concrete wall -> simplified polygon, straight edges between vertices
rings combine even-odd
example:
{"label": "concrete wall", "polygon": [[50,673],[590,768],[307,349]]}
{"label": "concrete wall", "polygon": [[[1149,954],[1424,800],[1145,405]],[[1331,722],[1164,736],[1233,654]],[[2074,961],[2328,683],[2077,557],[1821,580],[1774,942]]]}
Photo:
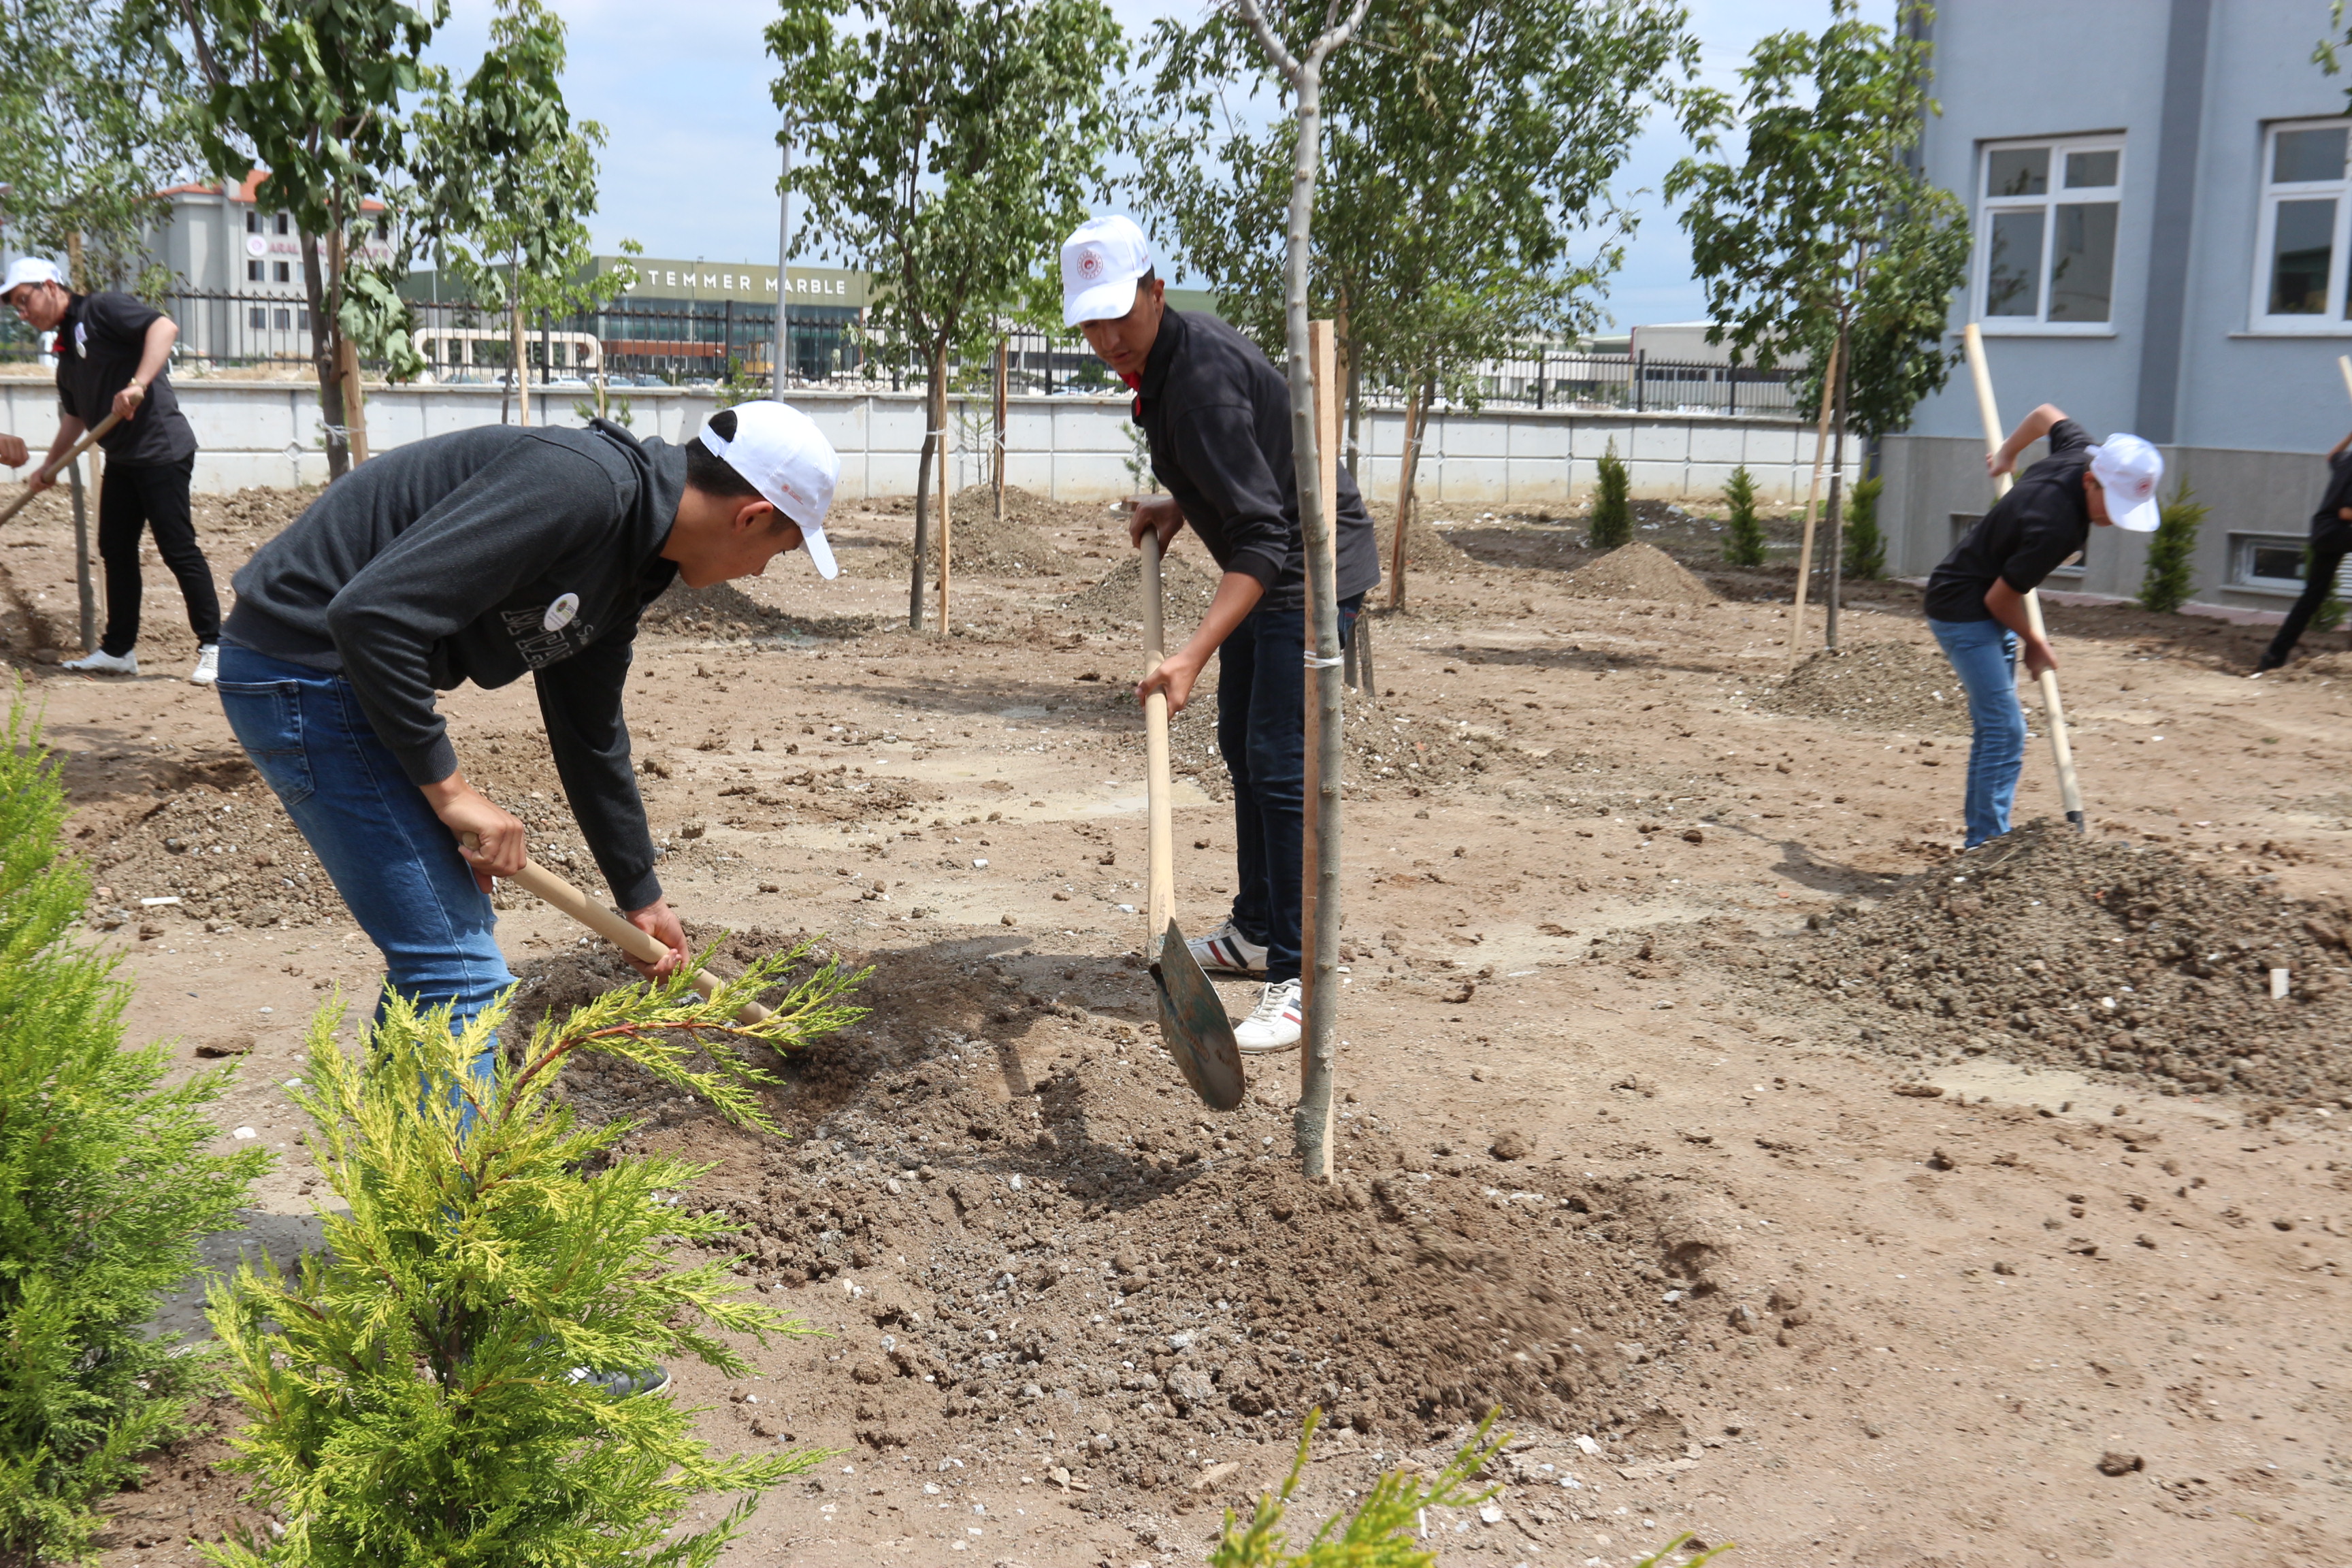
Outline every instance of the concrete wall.
{"label": "concrete wall", "polygon": [[[2211,509],[2201,528],[2193,568],[2195,602],[2235,613],[2283,612],[2293,600],[2294,592],[2231,584],[2231,536],[2255,534],[2303,539],[2326,489],[2326,469],[2321,459],[2305,454],[2231,448],[2166,447],[2166,496],[2182,480]],[[1886,482],[1879,515],[1889,534],[1889,569],[1895,575],[1925,576],[1943,558],[1958,537],[1954,517],[1979,514],[1992,503],[1993,492],[1983,473],[1983,443],[1978,438],[1911,436],[1889,438],[1883,447],[1882,471]],[[2143,583],[2147,536],[2095,527],[2079,572],[2053,574],[2048,589],[2136,598]]]}
{"label": "concrete wall", "polygon": [[[1591,491],[1599,458],[1611,442],[1628,463],[1636,497],[1712,500],[1735,468],[1746,464],[1768,501],[1801,500],[1811,474],[1813,430],[1779,420],[1664,413],[1641,416],[1492,408],[1433,416],[1422,458],[1421,494],[1434,500],[1501,505],[1570,505]],[[173,383],[201,444],[194,484],[203,492],[325,481],[326,463],[315,384],[194,379]],[[1014,397],[1008,415],[1008,481],[1061,500],[1114,499],[1137,488],[1129,464],[1140,455],[1140,432],[1130,424],[1127,398]],[[843,499],[912,494],[925,421],[919,394],[807,391],[793,395],[840,451]],[[431,386],[374,389],[368,394],[368,431],[373,450],[499,420],[500,402],[496,387]],[[620,392],[637,432],[679,441],[697,432],[716,405],[708,393],[664,388]],[[43,448],[55,427],[55,395],[47,381],[0,379],[0,426]],[[1368,410],[1361,475],[1374,499],[1393,500],[1404,432],[1401,410]],[[956,447],[950,469],[957,487],[981,482],[986,473],[987,404],[974,398],[950,411]],[[559,387],[532,396],[534,420],[575,426],[585,389]]]}

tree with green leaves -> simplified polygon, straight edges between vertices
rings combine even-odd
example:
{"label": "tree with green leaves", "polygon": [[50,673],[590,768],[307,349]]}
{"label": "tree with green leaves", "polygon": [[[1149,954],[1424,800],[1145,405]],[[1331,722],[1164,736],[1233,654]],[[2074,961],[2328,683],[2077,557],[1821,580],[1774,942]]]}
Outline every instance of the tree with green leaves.
{"label": "tree with green leaves", "polygon": [[[1653,104],[1673,102],[1697,54],[1680,6],[1659,0],[1438,0],[1438,4],[1368,15],[1360,46],[1333,55],[1320,85],[1321,152],[1309,275],[1309,313],[1334,319],[1348,398],[1350,468],[1365,379],[1402,389],[1409,406],[1397,540],[1412,510],[1421,433],[1437,400],[1476,406],[1483,389],[1475,367],[1533,338],[1571,336],[1598,324],[1600,294],[1633,224],[1609,190]],[[1296,152],[1287,124],[1260,125],[1251,107],[1278,82],[1256,56],[1237,14],[1219,9],[1195,27],[1163,18],[1155,34],[1152,79],[1125,106],[1139,168],[1135,183],[1142,208],[1217,294],[1221,309],[1271,348],[1283,331],[1282,214]],[[1286,0],[1269,10],[1279,31],[1300,34],[1323,8],[1318,0]],[[1400,551],[1390,563],[1390,603],[1403,603],[1406,563]]]}
{"label": "tree with green leaves", "polygon": [[919,474],[908,624],[919,630],[924,621],[924,582],[931,543],[929,495],[936,444],[945,439],[950,360],[977,357],[996,341],[999,316],[1015,311],[1034,289],[1044,257],[1085,216],[1087,195],[1101,191],[1111,128],[1106,96],[1128,61],[1121,29],[1104,0],[854,0],[864,32],[849,26],[853,0],[780,0],[782,16],[767,28],[768,51],[782,68],[772,90],[797,139],[790,187],[806,202],[793,249],[812,237],[830,244],[872,274],[867,325],[885,353],[918,357],[925,367],[929,410]]}
{"label": "tree with green leaves", "polygon": [[199,1266],[197,1242],[228,1226],[269,1157],[257,1147],[223,1156],[207,1152],[221,1131],[209,1110],[226,1085],[226,1071],[178,1078],[173,1052],[161,1044],[124,1048],[121,1018],[131,990],[109,959],[76,936],[91,892],[86,864],[62,852],[65,790],[18,684],[0,739],[0,1563],[78,1562],[101,1526],[94,1505],[142,1473],[141,1458],[188,1431],[187,1406],[213,1369],[173,1336],[148,1337],[142,1327]]}
{"label": "tree with green leaves", "polygon": [[420,56],[447,13],[447,0],[432,0],[429,13],[395,0],[177,0],[192,57],[206,89],[199,132],[204,153],[220,177],[241,182],[256,167],[268,171],[257,198],[292,216],[299,235],[331,475],[340,477],[351,462],[345,388],[357,386],[356,356],[402,330],[392,282],[354,259],[373,227],[367,203],[384,199],[406,164],[403,100],[434,83]]}
{"label": "tree with green leaves", "polygon": [[1725,559],[1727,564],[1745,567],[1759,567],[1765,560],[1766,537],[1757,511],[1757,493],[1752,475],[1742,466],[1736,470],[1722,490],[1727,511]]}
{"label": "tree with green leaves", "polygon": [[169,212],[160,191],[195,165],[194,89],[183,64],[135,0],[103,0],[94,5],[61,0],[0,0],[0,217],[16,249],[65,258],[70,287],[80,291],[129,284],[144,296],[160,297],[173,281],[166,268],[140,265],[146,230]]}
{"label": "tree with green leaves", "polygon": [[[533,313],[564,316],[602,307],[634,279],[625,269],[593,273],[588,224],[598,202],[597,153],[607,137],[601,123],[572,120],[560,83],[567,55],[565,23],[540,0],[500,0],[490,26],[490,47],[461,89],[443,85],[415,115],[414,166],[419,237],[432,246],[437,261],[482,310],[502,316],[509,325],[513,388],[521,425],[530,425],[528,321]],[[641,249],[632,239],[622,243],[626,255]]]}
{"label": "tree with green leaves", "polygon": [[2198,500],[2184,478],[2172,498],[2159,507],[2158,527],[2148,537],[2139,603],[2142,608],[2163,615],[2177,612],[2195,590],[2194,558],[2202,523],[2211,508]]}
{"label": "tree with green leaves", "polygon": [[[688,1194],[709,1165],[618,1152],[630,1121],[584,1122],[554,1091],[563,1068],[594,1057],[705,1101],[737,1126],[776,1131],[760,1095],[777,1079],[740,1051],[790,1051],[863,1015],[845,999],[863,976],[829,963],[804,967],[806,946],[758,962],[706,999],[693,992],[689,965],[667,984],[624,986],[537,1026],[517,1059],[495,1051],[505,1000],[453,1035],[447,1007],[423,1012],[394,996],[355,1050],[338,1041],[339,1005],[312,1019],[304,1080],[293,1096],[313,1123],[313,1152],[338,1206],[325,1212],[325,1249],[305,1256],[293,1276],[249,1265],[212,1292],[211,1315],[250,1418],[232,1440],[284,1535],[213,1550],[222,1568],[419,1568],[457,1563],[583,1568],[711,1563],[767,1488],[827,1457],[806,1448],[719,1458],[691,1433],[693,1412],[655,1391],[623,1394],[575,1369],[631,1370],[684,1353],[737,1378],[751,1369],[727,1334],[767,1342],[815,1331],[770,1308],[736,1300],[730,1256],[678,1261],[680,1247],[714,1247],[737,1228],[731,1215],[693,1208]],[[741,1495],[709,1529],[680,1528],[695,1499],[715,1492]],[[739,1026],[736,1012],[782,982],[786,992],[764,1020]],[[488,1051],[499,1065],[487,1091],[473,1067]]]}
{"label": "tree with green leaves", "polygon": [[1616,455],[1612,437],[1597,461],[1596,487],[1589,516],[1587,546],[1594,551],[1612,551],[1632,542],[1633,527],[1630,496],[1630,472],[1625,463]]}
{"label": "tree with green leaves", "polygon": [[[1832,22],[1819,36],[1790,31],[1761,39],[1742,71],[1739,102],[1711,89],[1690,94],[1684,122],[1699,153],[1677,164],[1663,185],[1668,199],[1685,202],[1682,219],[1715,323],[1709,341],[1731,343],[1733,360],[1769,368],[1801,353],[1811,366],[1843,365],[1833,395],[1835,435],[1829,505],[1831,580],[1826,616],[1828,646],[1838,646],[1843,451],[1849,427],[1874,437],[1901,427],[1917,401],[1941,386],[1958,355],[1940,350],[1952,294],[1963,282],[1969,237],[1959,199],[1929,183],[1912,157],[1927,116],[1938,111],[1928,93],[1930,46],[1910,21],[1933,16],[1926,5],[1903,4],[1895,29],[1860,21],[1858,0],[1832,0]],[[1745,150],[1735,158],[1725,145],[1734,128],[1745,130]]]}

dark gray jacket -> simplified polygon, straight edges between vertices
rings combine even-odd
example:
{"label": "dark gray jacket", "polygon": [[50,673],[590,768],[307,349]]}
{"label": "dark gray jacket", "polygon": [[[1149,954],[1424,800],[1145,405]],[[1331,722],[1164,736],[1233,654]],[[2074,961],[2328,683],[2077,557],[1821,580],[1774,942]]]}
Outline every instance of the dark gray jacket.
{"label": "dark gray jacket", "polygon": [[[1166,310],[1139,384],[1135,417],[1149,440],[1153,470],[1223,571],[1245,573],[1264,588],[1260,607],[1293,611],[1305,605],[1304,544],[1299,521],[1287,383],[1255,345],[1216,317]],[[1370,520],[1351,476],[1339,468],[1335,548],[1338,598],[1366,593],[1381,580],[1379,548]]]}
{"label": "dark gray jacket", "polygon": [[351,683],[373,729],[419,786],[449,777],[457,765],[435,695],[467,680],[490,689],[532,673],[555,763],[578,821],[616,900],[634,910],[660,897],[654,852],[630,759],[621,697],[641,611],[671,583],[676,566],[659,557],[686,484],[684,450],[599,420],[588,429],[484,426],[398,447],[351,471],[236,574],[237,602],[224,631],[228,639],[276,658],[341,673]]}

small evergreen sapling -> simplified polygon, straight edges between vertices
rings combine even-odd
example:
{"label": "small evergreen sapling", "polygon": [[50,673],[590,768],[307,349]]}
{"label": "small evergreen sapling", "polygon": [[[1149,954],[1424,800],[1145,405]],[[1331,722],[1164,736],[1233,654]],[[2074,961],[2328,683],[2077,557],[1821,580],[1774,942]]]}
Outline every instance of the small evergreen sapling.
{"label": "small evergreen sapling", "polygon": [[[550,1091],[565,1060],[586,1052],[614,1056],[745,1126],[775,1131],[757,1092],[775,1079],[728,1047],[737,1042],[786,1050],[863,1016],[841,1000],[860,979],[827,963],[800,981],[761,1024],[736,1027],[733,1015],[805,954],[806,947],[755,963],[705,1001],[686,979],[615,990],[536,1030],[518,1064],[501,1055],[495,1089],[479,1092],[466,1068],[489,1043],[508,1011],[502,1001],[453,1038],[446,1008],[422,1014],[394,1000],[358,1051],[340,1048],[335,1006],[312,1020],[300,1106],[312,1120],[320,1171],[349,1214],[327,1213],[324,1252],[306,1256],[294,1278],[248,1266],[214,1292],[210,1312],[252,1420],[236,1437],[242,1466],[260,1476],[255,1500],[285,1521],[278,1540],[229,1544],[211,1552],[223,1568],[415,1568],[458,1563],[566,1568],[711,1563],[767,1488],[823,1460],[814,1449],[716,1458],[690,1433],[691,1412],[657,1394],[612,1398],[572,1370],[628,1371],[688,1353],[733,1377],[751,1368],[720,1334],[796,1337],[816,1331],[771,1309],[735,1300],[729,1257],[677,1267],[673,1249],[713,1245],[736,1228],[723,1214],[691,1211],[679,1197],[709,1166],[617,1152],[629,1123],[586,1124]],[[742,1494],[707,1531],[677,1528],[695,1498],[713,1491]]]}
{"label": "small evergreen sapling", "polygon": [[2202,521],[2210,511],[2210,507],[2194,500],[2194,493],[2184,479],[2172,499],[2160,507],[2158,526],[2150,536],[2139,603],[2144,609],[2158,613],[2174,613],[2187,601],[2194,586],[2193,560]]}
{"label": "small evergreen sapling", "polygon": [[1884,478],[1874,476],[1857,482],[1846,496],[1843,519],[1844,548],[1843,574],[1848,580],[1873,581],[1884,577],[1885,569],[1885,542],[1875,518],[1876,505],[1884,488]]}
{"label": "small evergreen sapling", "polygon": [[90,893],[84,863],[59,852],[66,801],[18,687],[0,742],[0,1562],[79,1561],[100,1525],[91,1505],[141,1473],[140,1456],[189,1430],[185,1406],[213,1369],[171,1338],[146,1339],[140,1329],[198,1267],[197,1240],[226,1227],[269,1157],[256,1148],[220,1157],[205,1151],[220,1131],[206,1110],[225,1087],[225,1072],[200,1073],[167,1089],[173,1054],[160,1045],[125,1049],[120,1018],[131,988],[114,976],[115,962],[80,944],[73,931]]}
{"label": "small evergreen sapling", "polygon": [[[2345,622],[2347,606],[2332,581],[2326,594],[2312,617],[2311,626],[2319,631],[2333,631]],[[2304,554],[2304,572],[2306,582],[2314,567],[2313,552],[2307,543]]]}
{"label": "small evergreen sapling", "polygon": [[1597,462],[1597,484],[1589,523],[1588,547],[1597,551],[1614,550],[1632,541],[1632,517],[1629,500],[1630,476],[1625,464],[1616,456],[1612,438]]}
{"label": "small evergreen sapling", "polygon": [[1748,567],[1762,566],[1765,557],[1766,537],[1756,510],[1756,492],[1753,478],[1743,466],[1736,469],[1721,493],[1728,510],[1725,559],[1728,564]]}

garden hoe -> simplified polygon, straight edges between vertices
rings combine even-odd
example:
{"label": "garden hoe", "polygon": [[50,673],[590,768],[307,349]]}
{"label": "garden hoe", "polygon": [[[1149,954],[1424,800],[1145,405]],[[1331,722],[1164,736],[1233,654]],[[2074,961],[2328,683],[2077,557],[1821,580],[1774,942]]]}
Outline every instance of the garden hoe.
{"label": "garden hoe", "polygon": [[[37,471],[43,480],[53,480],[119,423],[121,416],[118,413],[110,412],[79,439],[67,454],[53,466]],[[37,492],[29,487],[0,513],[0,526],[9,522]]]}
{"label": "garden hoe", "polygon": [[[658,964],[671,951],[663,943],[612,910],[592,900],[582,890],[527,858],[511,881],[643,962]],[[691,978],[695,988],[706,997],[713,994],[723,982],[707,970],[698,970]],[[756,1002],[747,1003],[736,1013],[739,1022],[754,1025],[768,1016],[771,1010]],[[476,837],[468,832],[462,839],[468,848],[476,847]]]}
{"label": "garden hoe", "polygon": [[[1168,699],[1162,690],[1146,699],[1149,828],[1146,949],[1156,992],[1161,1039],[1187,1080],[1205,1103],[1218,1110],[1232,1111],[1243,1102],[1246,1082],[1232,1025],[1222,1000],[1192,956],[1173,913],[1172,811]],[[1164,657],[1160,543],[1155,531],[1146,531],[1141,547],[1146,676],[1158,668]]]}

